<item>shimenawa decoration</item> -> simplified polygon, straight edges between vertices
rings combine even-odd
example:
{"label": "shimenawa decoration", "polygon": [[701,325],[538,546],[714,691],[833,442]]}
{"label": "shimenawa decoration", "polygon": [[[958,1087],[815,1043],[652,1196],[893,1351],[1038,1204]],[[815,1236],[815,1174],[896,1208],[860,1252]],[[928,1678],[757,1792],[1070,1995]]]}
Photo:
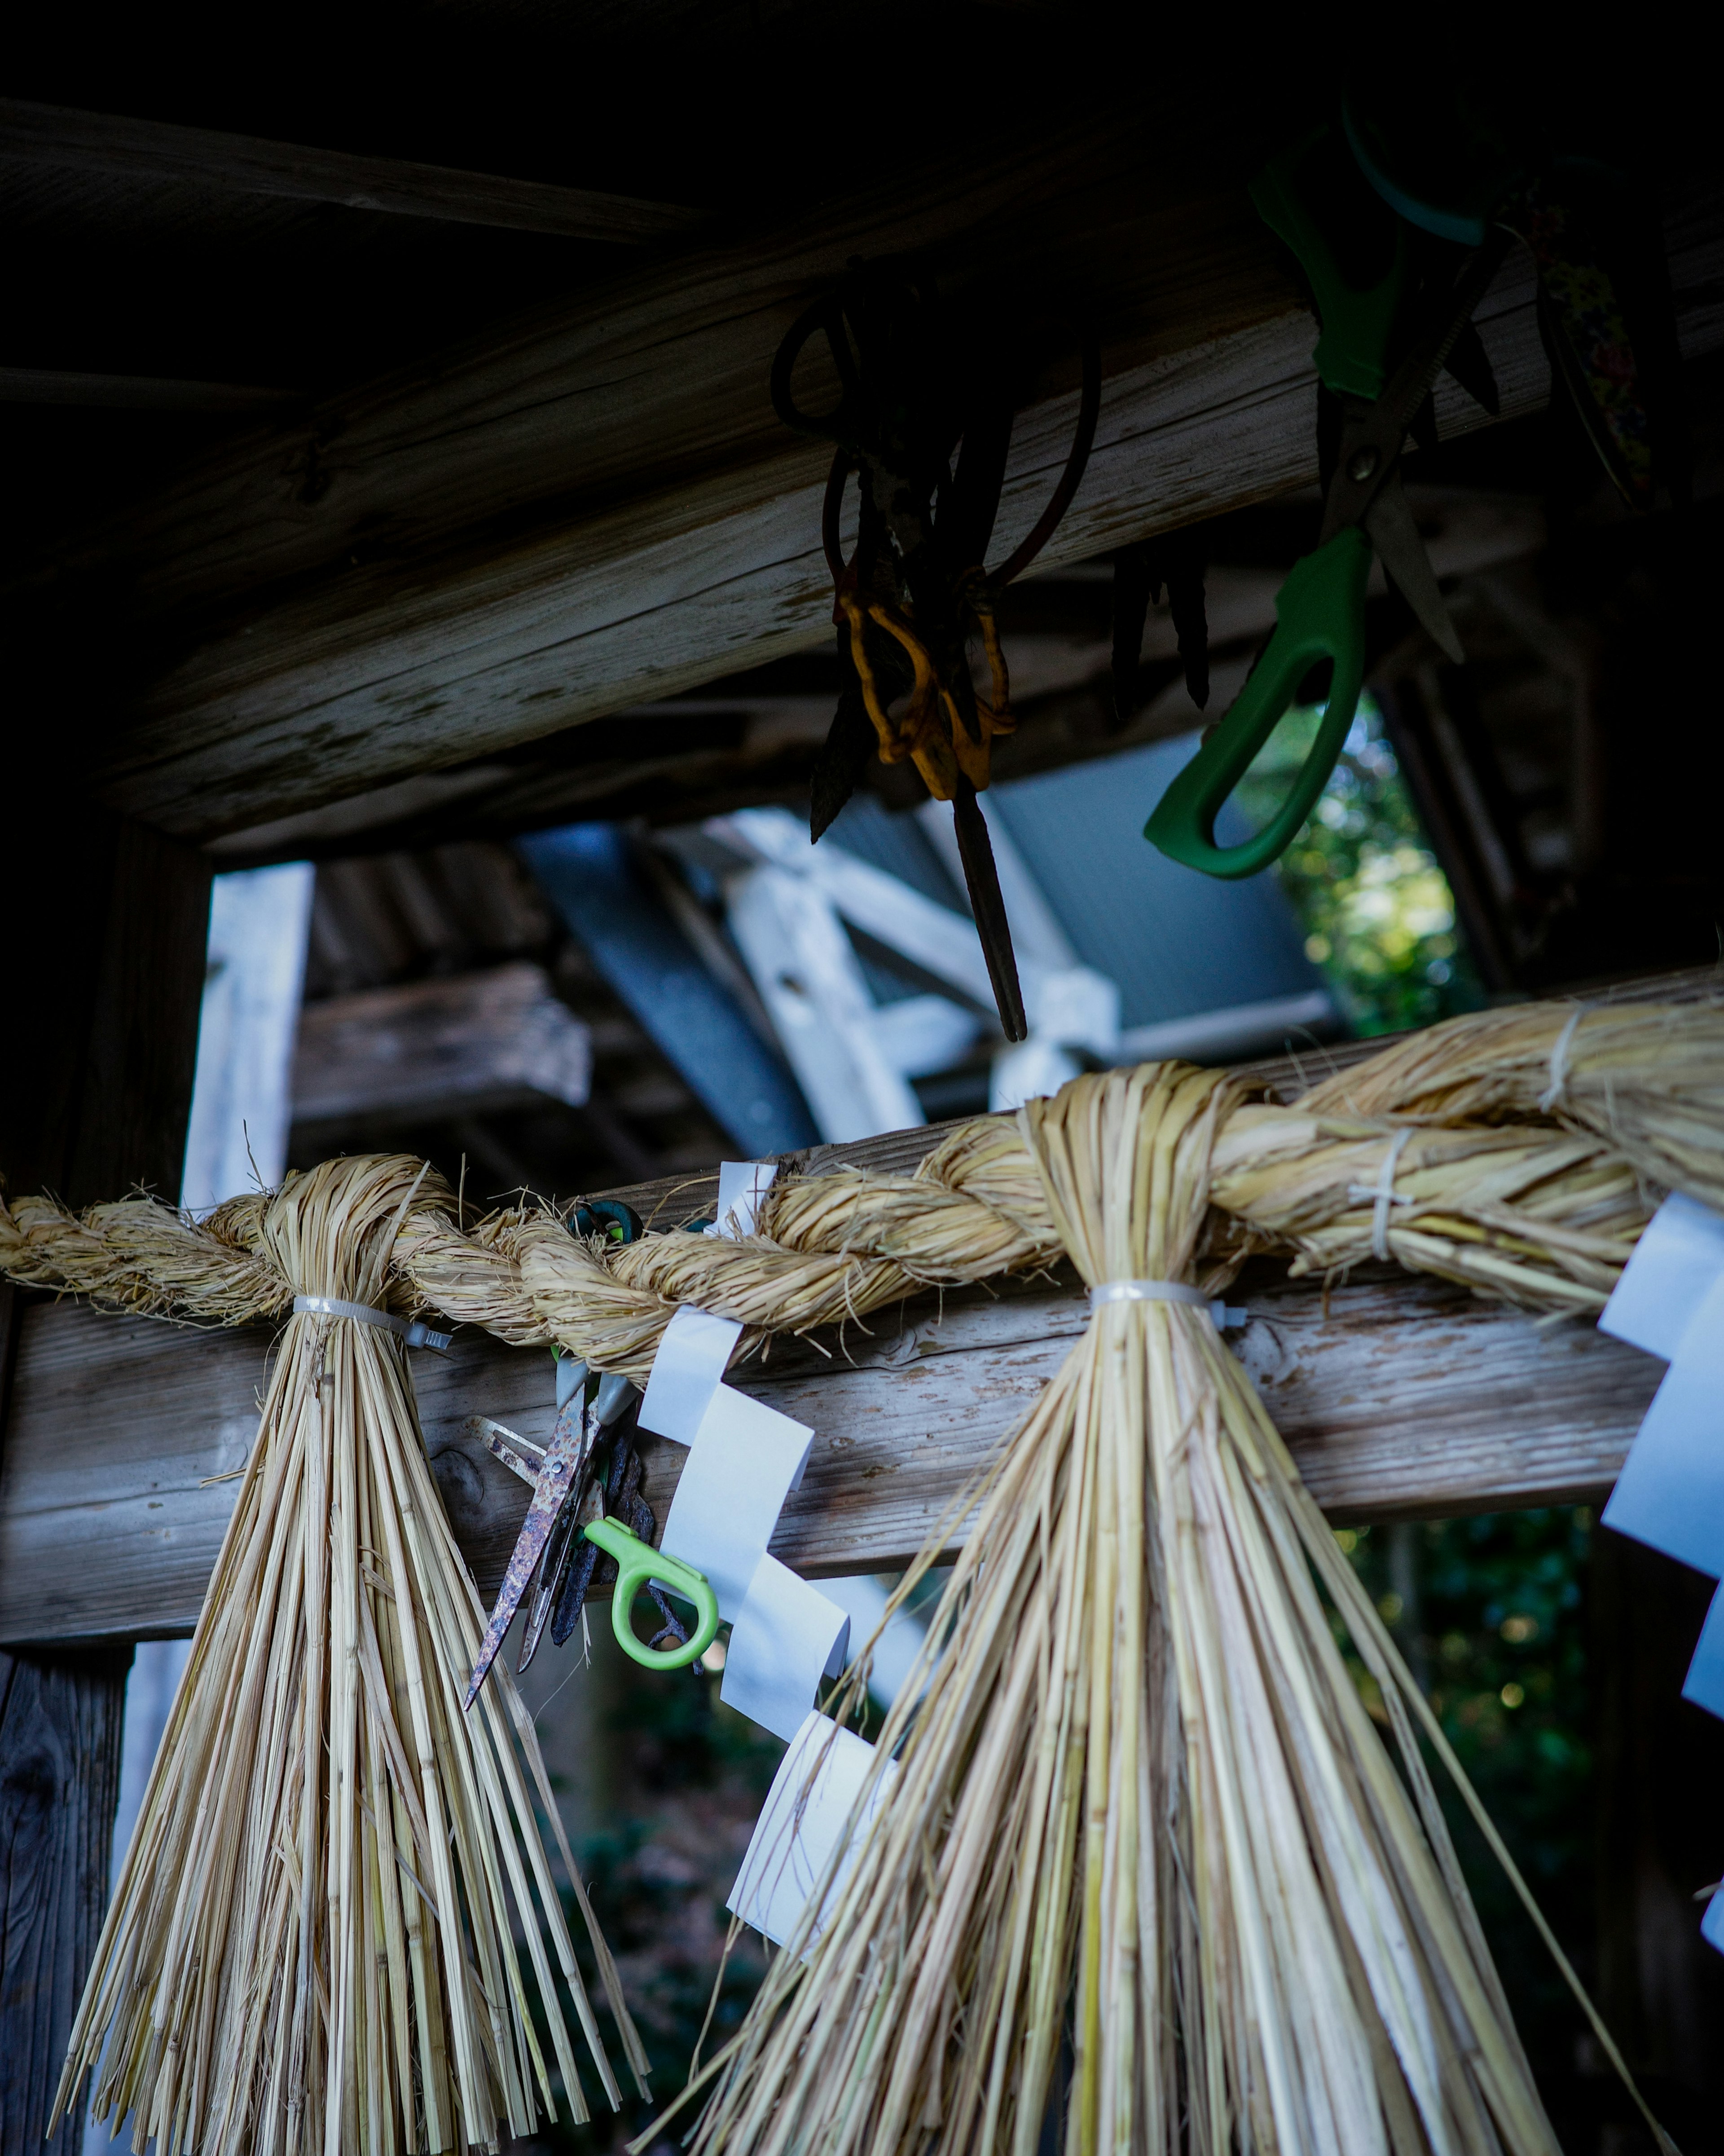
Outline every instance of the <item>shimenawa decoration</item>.
{"label": "shimenawa decoration", "polygon": [[[1224,1075],[1169,1064],[1075,1081],[1054,1099],[952,1132],[911,1176],[780,1174],[746,1241],[663,1233],[622,1249],[577,1240],[554,1214],[516,1208],[464,1228],[453,1195],[417,1162],[336,1162],[195,1223],[143,1199],[70,1213],[43,1198],[0,1209],[0,1268],[17,1280],[204,1324],[282,1316],[306,1291],[424,1309],[644,1378],[664,1325],[685,1301],[743,1321],[745,1343],[855,1319],[911,1291],[1071,1261],[1097,1296],[1090,1331],[1000,1456],[929,1641],[925,1698],[906,1690],[877,1748],[899,1772],[819,1929],[777,1958],[741,2032],[706,2068],[700,2151],[1032,2150],[1072,2031],[1065,2146],[1216,2156],[1234,2146],[1373,2156],[1554,2156],[1555,2148],[1416,1742],[1420,1729],[1490,1826],[1250,1386],[1199,1307],[1119,1289],[1146,1280],[1214,1294],[1253,1251],[1292,1252],[1295,1272],[1329,1274],[1373,1254],[1547,1312],[1596,1313],[1665,1189],[1724,1209],[1724,1011],[1712,1006],[1522,1007],[1432,1029],[1280,1107]],[[184,1685],[81,2010],[61,2101],[108,2048],[97,2089],[177,2148],[376,2149],[488,2141],[550,2097],[507,1917],[513,1897],[572,2102],[578,2091],[531,1895],[614,2102],[532,1820],[532,1794],[555,1823],[526,1717],[504,1687],[469,1732],[449,1707],[483,1621],[425,1471],[400,1348],[368,1327],[294,1317]],[[1383,1689],[1395,1753],[1365,1715],[1330,1630],[1332,1606]]]}

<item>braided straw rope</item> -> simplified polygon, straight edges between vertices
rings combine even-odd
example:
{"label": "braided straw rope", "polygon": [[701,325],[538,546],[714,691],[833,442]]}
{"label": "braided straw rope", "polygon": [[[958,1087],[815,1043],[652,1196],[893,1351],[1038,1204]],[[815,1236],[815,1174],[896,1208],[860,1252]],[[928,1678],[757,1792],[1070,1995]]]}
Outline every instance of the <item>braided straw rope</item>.
{"label": "braided straw rope", "polygon": [[[1539,1310],[1589,1313],[1600,1309],[1660,1194],[1673,1186],[1724,1208],[1724,1009],[1650,1004],[1583,1011],[1537,1004],[1459,1019],[1414,1036],[1282,1107],[1228,1088],[1211,1165],[1204,1254],[1219,1285],[1254,1251],[1290,1253],[1296,1272],[1334,1273],[1376,1253]],[[551,1211],[514,1207],[462,1226],[454,1194],[428,1173],[395,1238],[387,1291],[392,1308],[434,1310],[517,1345],[559,1344],[594,1366],[643,1378],[674,1310],[689,1303],[743,1322],[745,1355],[775,1332],[803,1333],[859,1319],[913,1292],[1046,1268],[1065,1253],[1039,1174],[1015,1122],[996,1116],[960,1127],[906,1177],[850,1170],[781,1177],[765,1196],[756,1234],[741,1240],[666,1231],[622,1247],[579,1239]],[[270,1254],[271,1209],[292,1199],[295,1176],[280,1191],[230,1199],[199,1223],[149,1198],[102,1204],[77,1215],[45,1195],[0,1203],[0,1271],[20,1284],[74,1293],[108,1307],[210,1326],[281,1318],[293,1292]],[[1378,1187],[1388,1146],[1397,1148],[1386,1207]]]}

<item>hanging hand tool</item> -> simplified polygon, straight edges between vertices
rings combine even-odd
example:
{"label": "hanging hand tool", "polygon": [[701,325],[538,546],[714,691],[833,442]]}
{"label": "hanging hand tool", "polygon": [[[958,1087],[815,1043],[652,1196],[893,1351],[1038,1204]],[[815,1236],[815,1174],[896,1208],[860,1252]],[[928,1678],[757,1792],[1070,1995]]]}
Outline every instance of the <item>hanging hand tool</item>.
{"label": "hanging hand tool", "polygon": [[[1407,433],[1435,438],[1429,391],[1443,367],[1494,414],[1498,403],[1490,363],[1470,317],[1513,237],[1527,244],[1537,270],[1540,321],[1553,367],[1614,484],[1631,507],[1651,506],[1654,479],[1652,422],[1624,310],[1606,265],[1593,203],[1624,191],[1607,168],[1520,139],[1512,118],[1491,107],[1471,80],[1438,86],[1411,112],[1399,76],[1349,92],[1340,129],[1324,126],[1260,173],[1251,191],[1265,220],[1299,256],[1322,324],[1315,356],[1325,396],[1319,417],[1327,485],[1320,547],[1294,567],[1277,601],[1277,629],[1240,697],[1150,816],[1145,835],[1172,858],[1221,877],[1251,875],[1275,860],[1316,803],[1352,724],[1363,666],[1363,590],[1373,547],[1428,633],[1456,664],[1463,656],[1400,487],[1398,458]],[[1279,813],[1251,839],[1224,848],[1213,842],[1213,819],[1315,665],[1327,659],[1334,668],[1316,742]],[[1434,305],[1416,304],[1414,252],[1433,239],[1471,249]],[[1360,272],[1373,213],[1389,236],[1390,257]],[[1414,320],[1416,333],[1391,372],[1389,352],[1403,347],[1402,316]],[[1669,482],[1680,497],[1686,475],[1673,469]],[[1357,177],[1370,184],[1360,218]]]}
{"label": "hanging hand tool", "polygon": [[[594,1474],[581,1509],[581,1525],[607,1517],[621,1522],[641,1541],[650,1545],[656,1530],[655,1517],[640,1493],[644,1467],[633,1440],[639,1399],[612,1433],[608,1471]],[[562,1646],[569,1639],[592,1586],[607,1582],[614,1570],[598,1543],[583,1536],[577,1538],[557,1593],[550,1625],[553,1644]],[[649,1644],[659,1647],[664,1633],[672,1634],[680,1643],[686,1638],[680,1620],[656,1589],[649,1589],[664,1621],[659,1635]]]}
{"label": "hanging hand tool", "polygon": [[[475,1666],[464,1704],[469,1707],[508,1631],[567,1511],[572,1519],[585,1491],[593,1451],[600,1430],[598,1402],[586,1402],[585,1365],[577,1365],[578,1381],[560,1409],[551,1440],[526,1477],[532,1481],[534,1495],[514,1549]],[[519,1473],[524,1464],[505,1445],[505,1433],[475,1417],[489,1449]],[[549,1607],[541,1573],[540,1599]],[[529,1619],[534,1646],[538,1632]]]}
{"label": "hanging hand tool", "polygon": [[[896,264],[856,262],[835,290],[813,303],[787,332],[774,361],[770,387],[775,409],[788,426],[836,444],[823,515],[823,542],[834,581],[840,653],[850,670],[814,780],[811,830],[816,840],[848,798],[870,752],[886,762],[912,760],[933,798],[952,801],[961,859],[1003,1028],[1012,1042],[1028,1034],[1016,965],[988,829],[976,797],[989,784],[992,739],[1013,731],[1008,676],[994,618],[995,595],[1039,554],[1069,506],[1086,463],[1099,406],[1099,347],[1085,340],[1080,418],[1063,475],[1041,519],[1003,566],[991,573],[982,565],[998,511],[1012,425],[1012,403],[997,381],[967,377],[946,315],[929,290]],[[796,403],[790,380],[798,359],[818,332],[824,335],[841,387],[839,403],[829,413],[810,416]],[[844,562],[838,533],[843,497],[850,473],[860,474],[859,541],[851,561]],[[979,635],[990,674],[988,697],[976,692],[967,645]]]}
{"label": "hanging hand tool", "polygon": [[[598,1563],[618,1573],[613,1610],[613,1627],[626,1653],[644,1666],[664,1670],[692,1663],[712,1643],[719,1622],[716,1598],[703,1573],[652,1547],[654,1517],[639,1494],[642,1467],[630,1438],[639,1394],[614,1373],[600,1380],[594,1398],[587,1400],[584,1366],[576,1364],[582,1380],[562,1409],[550,1443],[541,1450],[490,1418],[470,1417],[469,1426],[495,1455],[533,1488],[535,1496],[515,1548],[473,1672],[465,1704],[470,1707],[537,1570],[518,1666],[523,1672],[533,1659],[548,1617],[557,1644],[567,1640]],[[644,1587],[664,1620],[650,1642],[642,1644],[628,1620],[634,1596]],[[695,1604],[700,1623],[690,1638],[662,1589]],[[609,1474],[601,1471],[597,1456],[608,1440]],[[611,1486],[617,1517],[607,1515],[607,1483]]]}
{"label": "hanging hand tool", "polygon": [[[532,1583],[518,1666],[524,1672],[532,1660],[548,1620],[558,1645],[568,1638],[599,1551],[625,1532],[651,1557],[651,1573],[641,1575],[665,1621],[649,1646],[643,1646],[629,1630],[628,1651],[650,1667],[669,1667],[695,1660],[716,1635],[716,1615],[706,1581],[692,1568],[650,1550],[654,1517],[639,1494],[642,1469],[632,1440],[640,1396],[626,1379],[613,1373],[590,1380],[584,1363],[563,1357],[557,1364],[558,1414],[549,1444],[541,1449],[487,1417],[470,1417],[468,1427],[485,1447],[534,1489],[533,1499],[516,1543],[472,1674],[465,1703],[469,1707]],[[579,1235],[627,1245],[644,1232],[638,1215],[621,1201],[596,1199],[577,1208],[571,1224]],[[693,1643],[653,1581],[695,1601],[704,1621]],[[606,1519],[607,1483],[618,1518]],[[582,1583],[572,1601],[567,1586],[572,1576]]]}
{"label": "hanging hand tool", "polygon": [[[1300,258],[1316,300],[1322,328],[1315,356],[1321,382],[1339,402],[1340,431],[1317,549],[1295,566],[1276,599],[1277,627],[1237,701],[1156,806],[1144,834],[1170,858],[1221,878],[1254,875],[1277,859],[1316,806],[1352,726],[1364,670],[1365,592],[1373,549],[1425,629],[1457,665],[1464,656],[1402,487],[1399,458],[1409,427],[1500,264],[1510,235],[1496,228],[1461,263],[1446,289],[1420,304],[1407,228],[1395,219],[1387,259],[1361,280],[1316,181],[1336,137],[1326,128],[1260,173],[1252,190],[1261,214]],[[1309,756],[1278,811],[1255,836],[1224,848],[1213,839],[1215,817],[1295,700],[1306,675],[1321,661],[1333,664],[1321,721]],[[1408,313],[1421,317],[1409,340],[1400,334]],[[1398,341],[1403,355],[1391,370],[1389,351]]]}
{"label": "hanging hand tool", "polygon": [[1202,526],[1182,527],[1119,550],[1114,557],[1111,672],[1114,707],[1111,733],[1123,731],[1139,706],[1142,647],[1150,604],[1166,591],[1188,694],[1197,710],[1206,709],[1208,696],[1208,655],[1205,596],[1205,531]]}
{"label": "hanging hand tool", "polygon": [[[1624,306],[1608,264],[1607,234],[1620,228],[1630,191],[1624,177],[1592,158],[1561,154],[1526,121],[1523,111],[1470,65],[1426,69],[1414,86],[1398,72],[1367,64],[1342,100],[1342,123],[1357,167],[1384,203],[1411,225],[1442,240],[1478,248],[1494,225],[1508,228],[1526,244],[1537,270],[1540,326],[1552,366],[1610,480],[1630,507],[1648,509],[1654,494],[1653,428],[1647,393]],[[1475,395],[1458,346],[1449,369]],[[1652,265],[1654,285],[1664,284],[1662,258]]]}

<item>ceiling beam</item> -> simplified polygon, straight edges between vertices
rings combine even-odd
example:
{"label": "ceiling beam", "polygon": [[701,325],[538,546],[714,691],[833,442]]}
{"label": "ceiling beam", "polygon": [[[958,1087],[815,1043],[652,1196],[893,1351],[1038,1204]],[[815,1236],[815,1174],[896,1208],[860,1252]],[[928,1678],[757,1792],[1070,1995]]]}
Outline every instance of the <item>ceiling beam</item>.
{"label": "ceiling beam", "polygon": [[673,238],[704,223],[706,213],[675,204],[392,158],[292,145],[122,116],[0,99],[0,161],[38,164],[136,181],[155,181],[598,242],[637,244]]}
{"label": "ceiling beam", "polygon": [[276,412],[309,402],[303,392],[263,386],[46,369],[0,367],[0,403],[202,413]]}
{"label": "ceiling beam", "polygon": [[[1049,569],[1316,480],[1312,327],[1284,259],[1236,182],[1249,156],[1153,140],[1136,107],[1061,136],[904,177],[774,227],[635,269],[426,364],[321,402],[306,417],[207,458],[107,528],[87,533],[12,589],[22,629],[80,658],[99,783],[128,813],[201,841],[470,765],[559,730],[664,697],[829,638],[831,597],[818,536],[827,452],[782,427],[767,394],[772,356],[788,324],[853,254],[912,254],[947,280],[984,336],[1057,357],[1027,388],[998,523],[1001,550],[1032,523],[1060,470],[1075,414],[1071,321],[1081,305],[1104,339],[1101,416],[1085,481],[1041,563]],[[1724,189],[1699,183],[1669,221],[1670,255],[1687,357],[1724,347]],[[1549,393],[1529,264],[1511,257],[1479,311],[1507,418],[1540,409]],[[1444,378],[1437,404],[1445,433],[1485,424],[1486,416]],[[56,671],[56,698],[79,692]]]}

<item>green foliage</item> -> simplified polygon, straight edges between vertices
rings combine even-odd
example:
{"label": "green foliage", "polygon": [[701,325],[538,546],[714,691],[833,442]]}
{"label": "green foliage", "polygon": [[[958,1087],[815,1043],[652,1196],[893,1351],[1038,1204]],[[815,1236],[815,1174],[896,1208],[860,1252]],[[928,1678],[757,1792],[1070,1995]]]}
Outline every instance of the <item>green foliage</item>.
{"label": "green foliage", "polygon": [[[1592,1755],[1586,1738],[1589,1714],[1583,1591],[1593,1518],[1588,1509],[1562,1507],[1388,1527],[1342,1530],[1339,1537],[1430,1701],[1446,1735],[1569,1956],[1585,1971],[1593,1940],[1591,1864]],[[1573,2057],[1578,2011],[1508,1882],[1433,1758],[1430,1763],[1471,1891],[1533,2063],[1541,2072],[1561,2071]],[[1369,1706],[1374,1687],[1355,1660]]]}
{"label": "green foliage", "polygon": [[[619,1791],[627,1791],[626,1821],[583,1839],[575,1851],[594,1911],[618,1965],[623,1991],[651,2062],[651,2101],[643,2103],[633,2088],[621,2044],[602,1999],[579,1915],[567,1895],[565,1908],[614,2070],[624,2091],[622,2112],[612,2114],[590,2071],[582,2076],[595,2116],[585,2128],[561,2123],[530,2145],[591,2155],[623,2148],[681,2090],[705,2024],[704,2059],[733,2035],[766,1971],[758,1936],[745,1931],[719,1970],[729,1918],[724,1902],[784,1745],[721,1702],[718,1674],[644,1673],[630,1666],[604,1727]],[[675,2151],[696,2114],[693,2109],[675,2121],[654,2147]]]}
{"label": "green foliage", "polygon": [[[1450,888],[1427,844],[1375,704],[1365,695],[1331,778],[1311,816],[1277,865],[1277,874],[1306,934],[1307,955],[1320,967],[1356,1033],[1366,1036],[1425,1024],[1480,1004],[1482,994],[1459,938]],[[1235,793],[1237,806],[1254,829],[1268,820],[1307,754],[1322,715],[1321,706],[1290,709]]]}

